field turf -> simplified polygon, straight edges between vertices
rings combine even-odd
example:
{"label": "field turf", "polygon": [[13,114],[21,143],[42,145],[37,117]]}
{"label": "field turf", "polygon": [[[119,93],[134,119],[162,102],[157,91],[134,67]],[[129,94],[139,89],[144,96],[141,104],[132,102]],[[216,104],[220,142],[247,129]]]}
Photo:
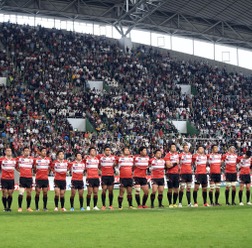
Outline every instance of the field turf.
{"label": "field turf", "polygon": [[[0,227],[1,239],[0,247],[6,248],[11,247],[34,247],[38,248],[57,247],[67,247],[71,248],[84,247],[125,247],[129,248],[134,247],[138,248],[147,247],[217,247],[251,247],[252,243],[252,206],[240,206],[202,207],[201,194],[201,189],[198,195],[200,208],[189,208],[185,205],[180,209],[169,209],[165,190],[163,202],[166,208],[162,209],[144,209],[128,210],[126,198],[124,198],[124,209],[121,211],[117,210],[117,200],[118,190],[115,190],[115,195],[114,202],[115,210],[80,212],[79,208],[78,198],[75,199],[75,212],[54,212],[53,192],[49,192],[48,207],[50,212],[37,212],[29,213],[25,211],[26,202],[24,197],[22,214],[17,212],[17,193],[15,191],[12,212],[3,212],[1,205],[0,220],[1,222]],[[66,207],[69,211],[70,206],[69,201],[69,191],[66,192]],[[224,190],[222,189],[220,202],[224,204]],[[98,206],[101,206],[100,193],[99,198]],[[32,207],[34,207],[34,196],[33,194]],[[186,203],[185,195],[182,202]],[[42,208],[42,199],[40,199],[40,205]],[[243,197],[245,201],[245,191]]]}

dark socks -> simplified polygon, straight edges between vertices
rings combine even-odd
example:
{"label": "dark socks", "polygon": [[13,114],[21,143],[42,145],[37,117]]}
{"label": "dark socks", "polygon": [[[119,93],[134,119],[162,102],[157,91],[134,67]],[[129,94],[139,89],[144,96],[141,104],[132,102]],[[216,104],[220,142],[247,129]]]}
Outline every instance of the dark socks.
{"label": "dark socks", "polygon": [[84,207],[83,206],[83,202],[84,202],[83,196],[79,196],[80,208]]}
{"label": "dark socks", "polygon": [[179,191],[179,203],[182,203],[183,196],[184,192],[183,191]]}
{"label": "dark socks", "polygon": [[170,206],[172,203],[172,193],[171,192],[167,192],[167,196],[169,204]]}
{"label": "dark socks", "polygon": [[193,195],[194,203],[197,203],[197,191],[193,191]]}
{"label": "dark socks", "polygon": [[189,205],[191,202],[191,193],[192,192],[188,191],[187,190],[186,195],[188,203]]}
{"label": "dark socks", "polygon": [[139,194],[135,194],[135,199],[137,203],[138,207],[139,206],[141,205],[140,200],[140,195]]}
{"label": "dark socks", "polygon": [[109,193],[109,205],[112,206],[113,204],[113,193]]}
{"label": "dark socks", "polygon": [[143,197],[142,201],[142,205],[145,206],[148,198],[148,194],[144,194]]}
{"label": "dark socks", "polygon": [[132,196],[133,195],[129,194],[128,193],[127,198],[129,206],[132,206]]}
{"label": "dark socks", "polygon": [[94,195],[93,198],[94,207],[97,206],[98,198],[98,196],[96,195]]}
{"label": "dark socks", "polygon": [[118,205],[120,209],[122,206],[123,197],[120,197],[119,195],[118,200]]}
{"label": "dark socks", "polygon": [[65,199],[64,195],[63,197],[60,197],[61,208],[64,208]]}
{"label": "dark socks", "polygon": [[55,206],[56,207],[58,208],[59,196],[55,196],[54,198]]}
{"label": "dark socks", "polygon": [[19,208],[22,208],[23,195],[19,195],[18,198],[18,204]]}
{"label": "dark socks", "polygon": [[35,195],[35,208],[38,209],[39,209],[38,204],[39,206],[39,195]]}
{"label": "dark socks", "polygon": [[88,194],[86,198],[87,202],[87,206],[90,207],[91,196],[89,195]]}
{"label": "dark socks", "polygon": [[176,204],[178,196],[178,194],[179,193],[175,192],[173,194],[173,204]]}
{"label": "dark socks", "polygon": [[71,208],[74,208],[74,197],[72,195],[70,198],[70,202]]}
{"label": "dark socks", "polygon": [[30,208],[31,200],[31,196],[27,196],[26,198],[27,204],[27,209]]}
{"label": "dark socks", "polygon": [[106,199],[106,193],[103,192],[101,195],[102,201],[102,205],[105,206],[106,204],[105,205]]}

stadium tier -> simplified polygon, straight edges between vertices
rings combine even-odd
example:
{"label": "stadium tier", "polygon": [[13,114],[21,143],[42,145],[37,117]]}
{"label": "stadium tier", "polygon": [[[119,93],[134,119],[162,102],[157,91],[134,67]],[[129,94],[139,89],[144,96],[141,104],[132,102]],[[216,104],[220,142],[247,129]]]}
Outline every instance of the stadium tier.
{"label": "stadium tier", "polygon": [[[166,150],[170,141],[175,141],[181,147],[186,138],[193,152],[200,138],[207,149],[212,145],[211,139],[220,146],[222,152],[226,151],[228,146],[234,145],[240,152],[244,152],[250,148],[252,131],[251,126],[252,104],[251,93],[252,87],[251,78],[235,73],[228,73],[225,69],[209,66],[207,62],[179,61],[170,57],[167,51],[158,51],[150,47],[140,46],[126,52],[122,51],[114,40],[95,36],[38,27],[23,26],[7,23],[0,23],[0,29],[2,48],[0,55],[0,76],[7,77],[7,86],[0,86],[1,116],[0,124],[1,138],[0,150],[2,155],[4,146],[10,144],[14,151],[15,155],[19,155],[23,146],[30,146],[34,156],[38,147],[46,146],[53,157],[58,149],[65,149],[67,158],[71,156],[77,151],[86,152],[89,147],[94,145],[100,150],[109,142],[114,153],[120,153],[124,145],[132,147],[132,152],[136,153],[138,147],[142,145],[147,146],[150,154],[158,147]],[[72,127],[66,119],[70,118],[88,118],[96,131],[84,133],[74,132]],[[199,132],[198,136],[179,135],[171,120],[186,120],[193,124]],[[87,80],[101,80],[111,87],[105,90],[86,89]],[[182,93],[179,84],[190,84],[195,90],[195,95]]]}

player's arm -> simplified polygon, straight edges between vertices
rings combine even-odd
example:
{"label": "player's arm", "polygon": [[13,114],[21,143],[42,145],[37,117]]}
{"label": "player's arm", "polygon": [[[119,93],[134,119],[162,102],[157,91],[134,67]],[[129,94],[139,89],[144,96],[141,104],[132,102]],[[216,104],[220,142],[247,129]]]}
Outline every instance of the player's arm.
{"label": "player's arm", "polygon": [[2,156],[0,159],[0,173],[2,169],[2,164],[3,158]]}
{"label": "player's arm", "polygon": [[236,163],[237,161],[236,167],[238,170],[239,171],[240,171],[242,166],[241,159],[242,161],[242,156],[240,157],[238,157]]}
{"label": "player's arm", "polygon": [[86,166],[86,156],[83,157],[85,158],[81,161],[84,163],[84,168],[83,175],[86,175],[87,171]]}
{"label": "player's arm", "polygon": [[51,171],[52,171],[54,175],[55,172],[54,168],[55,166],[55,161],[52,161],[50,167],[51,167]]}
{"label": "player's arm", "polygon": [[167,156],[164,157],[165,163],[165,168],[169,168],[168,169],[173,167],[169,157]]}
{"label": "player's arm", "polygon": [[196,170],[196,160],[197,156],[195,153],[192,157],[192,168],[195,173]]}
{"label": "player's arm", "polygon": [[19,163],[19,157],[17,157],[16,160],[16,165],[15,169],[19,172],[20,172]]}
{"label": "player's arm", "polygon": [[37,158],[35,158],[33,162],[33,172],[36,173],[37,169],[36,165],[37,161]]}

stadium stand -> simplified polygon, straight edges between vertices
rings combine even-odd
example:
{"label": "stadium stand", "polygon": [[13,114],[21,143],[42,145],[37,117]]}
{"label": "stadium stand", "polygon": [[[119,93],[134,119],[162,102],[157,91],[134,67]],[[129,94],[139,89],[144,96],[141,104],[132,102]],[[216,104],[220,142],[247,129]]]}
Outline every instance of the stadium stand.
{"label": "stadium stand", "polygon": [[[96,145],[100,150],[106,143],[111,144],[114,153],[119,152],[124,145],[130,145],[134,153],[140,145],[145,145],[152,151],[159,146],[166,151],[169,140],[176,141],[180,146],[186,139],[194,150],[200,137],[207,147],[211,147],[211,137],[225,150],[228,145],[234,145],[243,152],[251,147],[252,129],[251,130],[252,102],[251,96],[252,88],[251,78],[235,73],[229,73],[224,69],[210,66],[204,62],[180,61],[173,59],[167,51],[160,52],[150,47],[140,46],[124,53],[114,41],[106,38],[38,27],[34,28],[7,23],[1,23],[0,28],[1,41],[4,49],[0,54],[0,76],[8,76],[8,86],[0,86],[1,116],[0,125],[1,137],[0,150],[2,155],[5,144],[10,144],[18,155],[22,147],[27,145],[31,147],[35,154],[37,147],[42,145],[50,148],[50,152],[54,156],[57,149],[64,148],[69,158],[76,150],[85,151],[92,145]],[[84,133],[74,132],[66,117],[87,117],[98,132],[90,133]],[[171,120],[183,120],[189,120],[200,132],[197,137],[179,135]],[[107,90],[100,91],[85,88],[87,80],[103,80],[109,86]],[[196,90],[196,95],[190,95],[182,94],[178,84],[191,84]]]}

